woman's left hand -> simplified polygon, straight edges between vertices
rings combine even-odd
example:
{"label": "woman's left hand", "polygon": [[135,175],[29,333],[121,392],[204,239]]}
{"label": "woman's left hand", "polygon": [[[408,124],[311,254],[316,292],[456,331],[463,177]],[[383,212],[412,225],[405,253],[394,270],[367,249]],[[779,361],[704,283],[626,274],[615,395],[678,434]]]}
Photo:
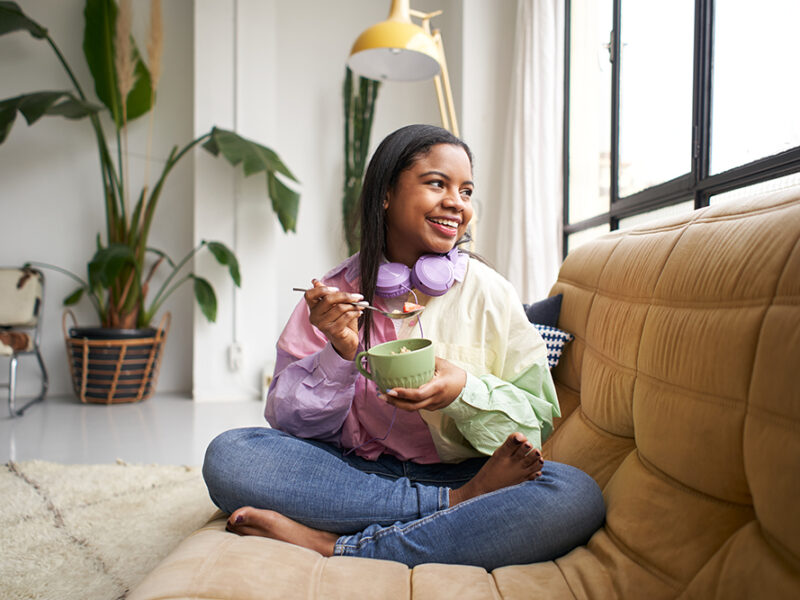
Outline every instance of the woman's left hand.
{"label": "woman's left hand", "polygon": [[395,388],[381,395],[388,403],[404,410],[411,411],[416,411],[421,409],[434,410],[442,409],[452,403],[460,394],[466,383],[466,372],[452,363],[436,356],[434,375],[432,379],[418,388]]}

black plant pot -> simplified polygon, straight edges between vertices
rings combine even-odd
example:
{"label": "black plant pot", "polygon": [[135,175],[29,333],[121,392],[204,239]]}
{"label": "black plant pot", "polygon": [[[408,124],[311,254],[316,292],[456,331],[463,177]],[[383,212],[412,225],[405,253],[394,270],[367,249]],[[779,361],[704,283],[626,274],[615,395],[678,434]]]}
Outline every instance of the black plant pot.
{"label": "black plant pot", "polygon": [[96,327],[66,327],[66,316],[71,316],[74,324],[75,318],[71,311],[65,310],[63,324],[68,359],[74,391],[83,403],[114,403],[135,402],[149,398],[154,393],[164,347],[169,327],[170,317],[167,313],[158,328],[132,329],[119,329]]}

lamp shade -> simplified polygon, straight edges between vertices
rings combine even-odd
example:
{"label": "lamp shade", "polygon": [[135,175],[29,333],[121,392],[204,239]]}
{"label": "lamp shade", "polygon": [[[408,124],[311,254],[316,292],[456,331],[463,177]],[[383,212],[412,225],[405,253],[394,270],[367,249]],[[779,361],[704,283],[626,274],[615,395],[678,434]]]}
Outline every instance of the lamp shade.
{"label": "lamp shade", "polygon": [[440,70],[437,47],[433,39],[420,27],[410,22],[404,22],[390,19],[377,24],[364,31],[356,40],[351,50],[348,65],[356,74],[372,79],[381,80],[414,81],[429,79],[438,74]]}

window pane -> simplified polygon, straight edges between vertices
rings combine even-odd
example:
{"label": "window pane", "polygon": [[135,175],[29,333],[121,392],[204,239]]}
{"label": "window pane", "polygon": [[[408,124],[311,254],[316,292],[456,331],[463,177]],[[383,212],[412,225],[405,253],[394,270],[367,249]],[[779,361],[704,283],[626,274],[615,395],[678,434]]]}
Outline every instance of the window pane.
{"label": "window pane", "polygon": [[621,4],[620,136],[619,147],[619,195],[623,197],[690,172],[691,168],[694,13],[694,0],[674,0],[670,2],[651,0],[623,0]]}
{"label": "window pane", "polygon": [[755,3],[750,0],[727,0],[715,3],[714,27],[711,162],[711,173],[718,173],[800,145],[800,79],[797,75],[798,58],[800,54],[800,36],[797,31],[800,20],[800,2],[796,0],[765,0]]}
{"label": "window pane", "polygon": [[567,240],[567,253],[568,253],[580,246],[610,231],[610,226],[606,224],[604,225],[598,226],[568,235]]}
{"label": "window pane", "polygon": [[709,204],[716,204],[721,202],[756,196],[781,190],[792,189],[800,190],[800,173],[795,173],[789,175],[719,194],[709,197]]}
{"label": "window pane", "polygon": [[632,227],[658,219],[677,216],[688,213],[694,210],[694,200],[688,200],[677,204],[628,217],[619,220],[619,229],[624,229]]}
{"label": "window pane", "polygon": [[607,47],[612,26],[612,0],[572,0],[570,24],[569,123],[569,176],[568,223],[574,223],[607,212],[609,207],[610,161],[610,126],[611,66]]}

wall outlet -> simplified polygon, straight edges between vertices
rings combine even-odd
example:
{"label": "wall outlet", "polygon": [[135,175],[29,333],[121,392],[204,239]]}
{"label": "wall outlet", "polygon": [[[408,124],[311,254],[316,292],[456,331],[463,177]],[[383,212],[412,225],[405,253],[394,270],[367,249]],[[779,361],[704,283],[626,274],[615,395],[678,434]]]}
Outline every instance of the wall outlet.
{"label": "wall outlet", "polygon": [[243,354],[242,346],[237,342],[233,342],[228,348],[228,366],[231,371],[236,372],[240,370],[242,366]]}

